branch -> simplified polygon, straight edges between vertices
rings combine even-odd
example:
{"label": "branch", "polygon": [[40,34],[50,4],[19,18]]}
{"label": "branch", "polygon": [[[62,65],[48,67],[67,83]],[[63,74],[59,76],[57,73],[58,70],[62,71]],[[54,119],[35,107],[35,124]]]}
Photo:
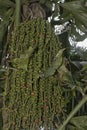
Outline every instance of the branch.
{"label": "branch", "polygon": [[86,101],[87,103],[87,95],[85,95],[78,105],[72,110],[74,111],[71,111],[71,112],[67,118],[63,123],[58,129],[59,130],[63,130],[68,123],[71,119],[77,112],[85,103]]}
{"label": "branch", "polygon": [[16,0],[16,8],[15,21],[15,25],[18,26],[20,22],[21,12],[21,0]]}

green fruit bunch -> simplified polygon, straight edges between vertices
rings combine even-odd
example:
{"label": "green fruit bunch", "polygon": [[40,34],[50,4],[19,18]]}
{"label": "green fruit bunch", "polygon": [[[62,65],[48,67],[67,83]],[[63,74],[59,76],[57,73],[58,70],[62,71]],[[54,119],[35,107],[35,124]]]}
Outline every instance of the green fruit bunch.
{"label": "green fruit bunch", "polygon": [[3,100],[3,118],[5,118],[3,122],[4,124],[4,130],[40,130],[42,126],[43,128],[44,126],[45,130],[51,129],[51,130],[55,127],[55,119],[58,125],[60,123],[59,118],[63,112],[63,108],[62,103],[63,99],[62,94],[62,89],[60,85],[60,83],[58,79],[57,73],[46,78],[44,75],[44,73],[48,67],[50,67],[54,58],[58,52],[60,48],[60,43],[57,36],[55,34],[53,29],[50,24],[46,21],[39,18],[37,18],[32,20],[21,23],[19,27],[15,29],[12,37],[12,40],[8,48],[10,56],[9,65],[7,71],[7,77],[5,83],[5,88]]}

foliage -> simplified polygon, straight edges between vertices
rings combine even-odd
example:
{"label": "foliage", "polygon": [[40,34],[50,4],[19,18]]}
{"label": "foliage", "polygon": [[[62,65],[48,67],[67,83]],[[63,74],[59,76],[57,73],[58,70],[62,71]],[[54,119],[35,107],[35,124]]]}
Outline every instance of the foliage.
{"label": "foliage", "polygon": [[72,130],[76,129],[81,130],[86,130],[87,128],[87,122],[86,124],[87,120],[87,116],[80,116],[72,118],[69,125],[68,124],[68,129]]}
{"label": "foliage", "polygon": [[76,47],[76,46],[77,45],[71,47],[70,57],[71,59],[72,60],[85,61],[87,61],[87,49],[85,48],[80,47]]}
{"label": "foliage", "polygon": [[[85,5],[83,1],[79,1],[75,0],[73,1],[71,0],[71,2],[65,2],[64,4],[60,4],[60,6],[62,6],[64,10],[62,14],[61,16],[60,14],[60,18],[63,19],[64,22],[70,21],[71,26],[70,27],[70,34],[75,40],[80,41],[87,37],[87,29],[86,31],[87,25],[87,20],[86,22],[87,18],[86,19],[87,15],[87,7],[85,7]],[[82,32],[84,32],[83,36],[82,34],[81,31]]]}
{"label": "foliage", "polygon": [[[18,15],[20,14],[17,18],[17,12],[18,6],[22,8],[23,4],[32,4],[32,2],[36,2],[36,0],[29,1],[27,0],[22,0],[20,5],[17,4],[17,1],[13,0],[0,0],[0,13],[1,17],[0,26],[0,63],[4,57],[6,62],[7,68],[0,69],[0,80],[4,79],[0,83],[2,87],[1,94],[5,85],[3,99],[4,97],[3,108],[3,129],[6,130],[17,129],[15,130],[26,129],[34,130],[37,129],[41,129],[41,126],[47,129],[57,129],[62,130],[66,125],[69,129],[73,129],[69,122],[74,125],[77,130],[83,130],[82,126],[78,126],[75,122],[79,123],[82,121],[80,117],[76,117],[71,119],[74,115],[80,108],[76,109],[76,108],[71,112],[72,114],[74,110],[74,114],[68,115],[67,114],[67,118],[61,127],[62,122],[65,117],[65,108],[70,107],[70,110],[66,112],[68,113],[74,108],[78,101],[80,102],[78,105],[81,104],[81,99],[87,93],[87,75],[86,77],[87,71],[87,65],[81,66],[77,63],[67,59],[66,57],[70,57],[69,52],[70,48],[68,38],[70,35],[78,41],[84,39],[87,35],[87,7],[84,0],[79,1],[75,0],[65,0],[62,4],[62,0],[37,0],[37,3],[41,4],[40,8],[45,11],[47,17],[51,16],[50,24],[45,20],[37,18],[27,19],[28,21],[22,19],[23,11],[18,10]],[[61,23],[64,27],[59,36],[56,36],[53,29],[50,27],[56,25],[60,25]],[[15,24],[15,21],[19,23],[19,16],[21,21],[21,25],[17,27],[18,24]],[[75,99],[73,107],[68,106],[73,103],[71,99]],[[58,17],[57,22],[55,19],[56,15]],[[8,60],[7,57],[8,53],[9,55]],[[53,3],[55,7],[53,8]],[[87,101],[85,100],[83,104]],[[80,99],[76,99],[79,97]]]}
{"label": "foliage", "polygon": [[[87,95],[83,97],[83,99],[80,101],[80,103],[71,111],[71,113],[68,115],[67,119],[63,122],[63,124],[59,127],[59,130],[63,130],[67,124],[71,120],[71,123],[72,123],[71,128],[73,130],[73,127],[72,127],[74,125],[77,126],[77,127],[79,130],[83,130],[83,128],[86,128],[86,125],[85,126],[83,126],[83,122],[82,122],[80,117],[76,117],[78,120],[77,123],[81,123],[81,125],[78,126],[78,124],[76,124],[76,119],[75,118],[71,120],[71,119],[82,106],[85,102],[87,102]],[[84,117],[84,120],[85,122],[84,123],[86,123],[87,120],[87,118]],[[75,129],[76,127],[74,127]],[[83,126],[83,127],[82,126]],[[70,127],[69,127],[70,128]]]}

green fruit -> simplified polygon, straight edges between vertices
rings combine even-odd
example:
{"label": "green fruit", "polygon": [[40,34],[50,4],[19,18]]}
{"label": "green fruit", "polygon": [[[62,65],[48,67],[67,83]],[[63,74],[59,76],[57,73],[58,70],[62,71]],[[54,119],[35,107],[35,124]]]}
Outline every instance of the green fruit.
{"label": "green fruit", "polygon": [[[60,44],[58,39],[55,35],[53,28],[51,28],[51,25],[47,21],[39,19],[34,19],[27,22],[21,23],[18,29],[14,31],[14,34],[12,38],[12,42],[11,42],[9,47],[10,57],[10,61],[11,67],[9,64],[9,70],[7,75],[8,77],[5,84],[4,101],[4,106],[3,111],[6,111],[7,115],[4,123],[4,127],[8,130],[19,130],[23,129],[28,130],[34,130],[38,129],[39,130],[41,126],[43,126],[47,128],[53,128],[53,124],[54,118],[60,116],[62,109],[61,101],[63,100],[62,95],[62,90],[59,84],[58,77],[57,79],[57,74],[51,75],[50,76],[46,78],[40,75],[45,72],[48,68],[52,66],[53,60],[57,54],[60,48]],[[12,67],[15,69],[10,69]],[[7,109],[8,111],[5,110]]]}

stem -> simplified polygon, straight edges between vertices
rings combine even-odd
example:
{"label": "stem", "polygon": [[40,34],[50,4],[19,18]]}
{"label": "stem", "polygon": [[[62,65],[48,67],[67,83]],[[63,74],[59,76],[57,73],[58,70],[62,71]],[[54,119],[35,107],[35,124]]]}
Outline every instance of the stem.
{"label": "stem", "polygon": [[87,95],[85,95],[78,105],[73,109],[67,118],[59,128],[58,130],[63,130],[66,125],[67,125],[70,120],[77,112],[82,106],[86,101],[87,103]]}
{"label": "stem", "polygon": [[15,21],[15,25],[18,26],[20,22],[21,12],[21,0],[16,0],[16,12]]}

